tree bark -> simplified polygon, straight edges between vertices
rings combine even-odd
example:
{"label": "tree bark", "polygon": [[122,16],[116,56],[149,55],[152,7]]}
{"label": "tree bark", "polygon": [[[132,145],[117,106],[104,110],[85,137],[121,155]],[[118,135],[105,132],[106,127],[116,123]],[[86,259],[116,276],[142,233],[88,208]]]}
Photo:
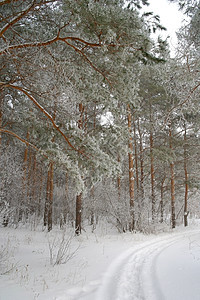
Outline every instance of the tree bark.
{"label": "tree bark", "polygon": [[[2,128],[2,123],[3,113],[2,109],[3,111],[3,91],[0,91],[0,128]],[[0,130],[0,155],[1,153],[2,139],[2,134]]]}
{"label": "tree bark", "polygon": [[49,169],[47,175],[46,191],[46,196],[44,210],[44,215],[43,224],[46,228],[47,224],[48,220],[47,221],[48,217],[48,207],[49,201],[50,185],[50,180]]}
{"label": "tree bark", "polygon": [[[27,144],[24,153],[23,167],[23,171],[22,194],[22,198],[19,204],[19,209],[18,222],[22,221],[23,213],[23,209],[24,203],[27,203],[27,188],[28,182],[27,178],[28,166],[27,164],[28,160],[28,146]],[[29,138],[30,135],[28,130],[26,138],[28,142]]]}
{"label": "tree bark", "polygon": [[81,226],[82,210],[82,193],[80,193],[80,194],[76,196],[76,216],[75,229],[75,233],[76,235],[80,235],[81,233],[81,228],[82,230]]}
{"label": "tree bark", "polygon": [[134,144],[135,160],[135,172],[136,182],[137,194],[138,196],[139,190],[139,178],[138,163],[137,143],[136,128],[135,119],[132,121],[134,121],[133,124],[134,140]]}
{"label": "tree bark", "polygon": [[151,131],[150,134],[150,157],[151,165],[150,169],[151,175],[151,195],[152,211],[152,220],[154,223],[156,214],[155,203],[156,205],[155,198],[155,177],[154,164],[153,147],[154,146],[153,143],[153,135]]}
{"label": "tree bark", "polygon": [[38,190],[38,203],[37,212],[37,216],[40,216],[41,210],[41,202],[42,198],[43,182],[43,170],[41,166],[40,165],[40,170],[38,180],[39,189]]}
{"label": "tree bark", "polygon": [[66,173],[65,176],[65,193],[64,204],[63,219],[64,224],[68,223],[67,222],[67,216],[69,211],[68,202],[68,186],[69,182],[68,173]]}
{"label": "tree bark", "polygon": [[53,168],[53,164],[51,161],[49,168],[49,191],[48,208],[48,212],[47,219],[48,231],[51,231],[52,229],[53,220],[52,222],[53,203],[53,175],[54,171]]}
{"label": "tree bark", "polygon": [[164,219],[164,184],[166,177],[166,176],[162,179],[161,183],[160,196],[161,196],[160,205],[160,222],[163,223]]}
{"label": "tree bark", "polygon": [[[76,212],[75,229],[75,234],[77,235],[81,234],[81,228],[82,210],[82,191],[80,194],[76,196]],[[83,121],[84,107],[82,103],[80,103],[79,106],[80,117],[78,121],[78,127],[79,129],[83,129]]]}
{"label": "tree bark", "polygon": [[36,199],[37,179],[36,181],[37,175],[37,165],[36,156],[34,152],[33,155],[33,164],[31,172],[32,174],[32,178],[30,194],[30,212],[31,214],[35,212],[36,210],[36,203],[37,205]]}
{"label": "tree bark", "polygon": [[140,185],[141,201],[141,206],[143,209],[144,205],[144,159],[143,148],[142,133],[141,134],[139,119],[138,121],[138,126],[139,140],[140,158]]}
{"label": "tree bark", "polygon": [[127,109],[128,111],[128,122],[129,138],[129,142],[128,146],[129,150],[128,156],[129,166],[129,185],[130,203],[130,215],[131,219],[130,221],[129,230],[132,231],[135,229],[135,222],[134,203],[134,180],[135,182],[134,173],[134,169],[133,152],[133,148],[132,129],[132,122],[130,105],[129,104]]}
{"label": "tree bark", "polygon": [[187,148],[186,150],[187,144],[186,146],[187,138],[187,132],[186,125],[185,123],[184,140],[184,165],[185,181],[185,189],[184,206],[184,225],[185,227],[188,226],[188,192],[189,188],[188,183],[188,179],[187,162]]}
{"label": "tree bark", "polygon": [[[171,181],[171,222],[172,228],[173,230],[176,226],[175,209],[175,186],[174,169],[174,163],[173,160],[170,164]],[[169,124],[169,145],[171,152],[172,150],[172,137],[171,124]]]}
{"label": "tree bark", "polygon": [[[50,161],[49,166],[47,182],[46,202],[45,204],[44,223],[46,227],[47,224],[48,231],[50,231],[52,230],[53,222],[53,197],[54,179],[54,166],[52,161]],[[56,100],[54,103],[54,106],[52,118],[53,122],[55,122],[56,117],[57,105]],[[55,136],[54,135],[51,141],[53,144],[55,140]]]}
{"label": "tree bark", "polygon": [[45,204],[44,213],[44,226],[47,226],[49,232],[50,231],[52,230],[52,223],[53,225],[52,218],[53,198],[53,163],[51,162],[50,161],[49,168],[47,176],[46,194]]}
{"label": "tree bark", "polygon": [[154,145],[153,134],[153,127],[152,112],[152,108],[150,103],[150,163],[151,183],[151,195],[152,213],[152,220],[154,223],[156,215],[156,211],[155,204],[156,206],[155,195],[155,177],[154,162],[154,158],[153,149]]}
{"label": "tree bark", "polygon": [[[118,196],[118,200],[120,203],[121,195],[121,178],[119,174],[117,177],[117,184]],[[120,162],[120,157],[118,154],[118,162]]]}

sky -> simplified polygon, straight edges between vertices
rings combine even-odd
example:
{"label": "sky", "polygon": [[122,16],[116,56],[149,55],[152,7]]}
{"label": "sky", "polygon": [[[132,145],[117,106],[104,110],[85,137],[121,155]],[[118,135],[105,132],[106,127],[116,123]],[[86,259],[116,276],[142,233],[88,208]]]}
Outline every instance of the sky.
{"label": "sky", "polygon": [[146,10],[151,11],[160,16],[160,24],[167,28],[167,32],[165,31],[160,31],[159,33],[162,37],[167,38],[165,37],[170,36],[168,40],[172,54],[175,52],[175,48],[177,43],[176,34],[175,32],[181,27],[181,23],[184,18],[184,15],[178,9],[178,5],[174,3],[170,3],[169,1],[165,0],[149,0],[150,6],[146,7]]}

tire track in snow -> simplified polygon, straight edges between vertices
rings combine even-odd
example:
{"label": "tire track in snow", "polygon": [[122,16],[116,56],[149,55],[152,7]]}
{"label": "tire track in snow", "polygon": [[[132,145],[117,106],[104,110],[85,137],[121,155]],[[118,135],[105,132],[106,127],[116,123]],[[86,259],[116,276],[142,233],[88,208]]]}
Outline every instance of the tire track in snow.
{"label": "tire track in snow", "polygon": [[108,269],[102,280],[102,284],[93,296],[93,298],[84,297],[83,299],[108,300],[161,300],[162,296],[157,289],[154,288],[154,280],[153,265],[158,254],[166,248],[184,237],[190,236],[198,232],[197,230],[187,231],[179,233],[170,234],[170,236],[157,237],[155,242],[146,242],[139,246],[130,249],[115,260]]}
{"label": "tire track in snow", "polygon": [[198,228],[191,230],[189,228],[181,232],[173,232],[167,235],[157,236],[154,241],[148,241],[136,246],[130,248],[114,260],[108,268],[103,277],[100,281],[91,282],[79,290],[79,292],[68,291],[67,297],[55,298],[61,300],[65,299],[72,300],[162,300],[163,296],[157,284],[155,283],[156,279],[154,264],[158,255],[167,248],[181,239],[190,236],[199,232]]}

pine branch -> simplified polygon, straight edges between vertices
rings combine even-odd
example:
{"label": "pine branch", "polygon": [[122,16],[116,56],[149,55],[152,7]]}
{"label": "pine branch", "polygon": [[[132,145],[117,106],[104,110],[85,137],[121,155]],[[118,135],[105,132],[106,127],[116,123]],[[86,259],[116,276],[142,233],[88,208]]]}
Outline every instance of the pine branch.
{"label": "pine branch", "polygon": [[5,0],[0,2],[0,6],[11,3],[12,2],[17,2],[22,0]]}
{"label": "pine branch", "polygon": [[[34,145],[26,140],[20,137],[15,133],[9,130],[0,128],[0,132],[6,133],[13,136],[19,140],[23,143],[27,145],[25,146],[29,146],[39,152],[40,152],[40,149],[39,149]],[[41,154],[46,158],[48,158],[48,156],[44,154]]]}
{"label": "pine branch", "polygon": [[0,86],[2,86],[2,88],[6,87],[15,89],[21,92],[27,96],[39,109],[51,122],[53,126],[63,137],[67,143],[70,147],[71,148],[76,151],[80,154],[86,156],[83,152],[82,150],[78,149],[72,145],[68,138],[59,127],[55,122],[52,116],[38,103],[36,99],[25,90],[21,87],[12,84],[8,84],[6,83],[0,82]]}
{"label": "pine branch", "polygon": [[97,72],[101,74],[109,84],[111,87],[112,85],[110,81],[101,70],[96,67],[89,59],[84,52],[76,47],[65,40],[65,43],[71,47],[83,57],[86,62],[88,62],[91,67]]}
{"label": "pine branch", "polygon": [[166,124],[169,119],[171,113],[176,109],[180,107],[181,107],[188,102],[191,96],[200,85],[200,81],[190,92],[187,98],[183,101],[169,110],[169,111],[166,118],[165,119],[164,125],[165,124]]}
{"label": "pine branch", "polygon": [[15,17],[5,26],[2,29],[0,33],[0,37],[2,37],[5,32],[16,23],[31,11],[37,4],[35,0],[25,9],[25,10],[21,12]]}

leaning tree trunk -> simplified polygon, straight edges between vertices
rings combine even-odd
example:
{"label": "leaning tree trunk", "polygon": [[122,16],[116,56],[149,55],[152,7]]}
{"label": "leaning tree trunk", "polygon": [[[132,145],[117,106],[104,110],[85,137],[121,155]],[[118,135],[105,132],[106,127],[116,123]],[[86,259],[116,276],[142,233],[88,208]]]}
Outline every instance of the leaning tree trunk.
{"label": "leaning tree trunk", "polygon": [[187,136],[186,126],[185,124],[184,141],[184,165],[185,181],[185,189],[184,206],[184,226],[188,226],[188,192],[189,188],[188,183],[188,179],[187,162],[187,152],[186,148]]}
{"label": "leaning tree trunk", "polygon": [[[174,169],[174,164],[173,160],[170,164],[171,181],[171,221],[172,229],[176,227],[175,209],[175,186]],[[169,126],[169,145],[171,152],[172,150],[172,138],[171,123]]]}
{"label": "leaning tree trunk", "polygon": [[130,215],[131,219],[130,221],[129,230],[132,231],[135,229],[135,222],[134,203],[134,167],[133,152],[133,148],[132,129],[132,124],[131,126],[132,121],[131,116],[131,112],[130,105],[128,105],[128,122],[129,138],[129,142],[128,146],[129,150],[128,154],[129,168],[129,185],[130,203]]}

